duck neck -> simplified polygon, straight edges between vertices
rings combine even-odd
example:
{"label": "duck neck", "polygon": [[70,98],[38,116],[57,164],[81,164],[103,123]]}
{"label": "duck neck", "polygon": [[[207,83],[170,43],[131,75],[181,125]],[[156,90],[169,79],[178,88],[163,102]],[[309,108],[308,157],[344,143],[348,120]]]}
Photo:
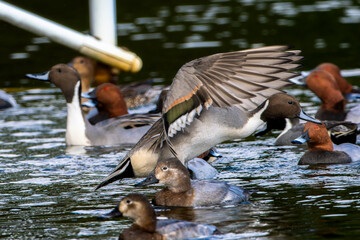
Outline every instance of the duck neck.
{"label": "duck neck", "polygon": [[115,102],[113,103],[111,107],[110,105],[109,112],[109,117],[111,118],[128,114],[128,112],[126,104],[124,100],[122,99]]}
{"label": "duck neck", "polygon": [[67,103],[67,118],[66,141],[67,145],[90,145],[90,142],[86,135],[86,129],[87,125],[90,125],[85,119],[82,112],[80,104],[80,98],[81,84],[79,80],[74,87],[74,92],[72,100],[70,103]]}
{"label": "duck neck", "polygon": [[171,185],[168,186],[168,189],[173,192],[178,193],[180,193],[188,191],[191,189],[191,182],[190,177],[189,175],[181,174],[183,175],[178,175],[175,179],[177,180],[171,181]]}
{"label": "duck neck", "polygon": [[286,118],[285,119],[285,127],[282,132],[281,132],[277,138],[277,139],[281,137],[282,135],[286,133],[296,125],[300,122],[298,118],[292,118],[294,119]]}
{"label": "duck neck", "polygon": [[156,231],[156,216],[155,212],[152,208],[148,208],[140,212],[142,213],[136,221],[135,223],[141,228],[145,230],[146,232],[153,233]]}
{"label": "duck neck", "polygon": [[85,75],[87,76],[82,76],[81,79],[81,91],[82,93],[86,93],[90,91],[90,89],[92,81],[91,76]]}
{"label": "duck neck", "polygon": [[337,113],[341,113],[345,112],[345,101],[344,99],[335,103],[331,102],[323,102],[322,106],[320,107],[324,110],[331,111]]}
{"label": "duck neck", "polygon": [[332,151],[334,150],[333,143],[331,141],[329,136],[326,136],[326,139],[325,136],[322,140],[324,141],[319,141],[316,143],[312,143],[311,140],[308,142],[308,146],[310,151]]}

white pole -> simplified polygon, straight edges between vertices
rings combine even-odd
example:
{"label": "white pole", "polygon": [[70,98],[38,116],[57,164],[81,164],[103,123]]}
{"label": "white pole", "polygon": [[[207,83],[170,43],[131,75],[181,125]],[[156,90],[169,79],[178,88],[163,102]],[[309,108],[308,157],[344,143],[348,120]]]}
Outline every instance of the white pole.
{"label": "white pole", "polygon": [[96,37],[108,43],[113,45],[117,45],[117,40],[116,17],[116,0],[89,0],[90,20],[90,24],[91,34]]}
{"label": "white pole", "polygon": [[45,36],[57,43],[67,46],[78,51],[83,54],[94,58],[115,67],[122,69],[122,70],[136,72],[140,70],[142,66],[142,62],[140,58],[130,51],[126,51],[111,44],[96,39],[88,35],[83,34],[39,16],[21,9],[10,4],[0,0],[0,19],[1,19],[18,27],[41,36]]}

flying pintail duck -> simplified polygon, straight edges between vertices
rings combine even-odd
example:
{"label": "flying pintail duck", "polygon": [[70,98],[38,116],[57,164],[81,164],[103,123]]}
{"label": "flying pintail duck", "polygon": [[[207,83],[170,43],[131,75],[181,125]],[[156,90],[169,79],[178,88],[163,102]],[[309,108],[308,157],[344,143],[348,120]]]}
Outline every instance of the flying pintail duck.
{"label": "flying pintail duck", "polygon": [[82,93],[81,97],[89,99],[81,105],[90,108],[97,107],[97,115],[93,116],[88,119],[91,124],[95,124],[99,122],[107,119],[125,115],[129,114],[126,103],[124,100],[122,93],[119,87],[111,83],[103,83],[91,91],[86,93]]}
{"label": "flying pintail duck", "polygon": [[300,165],[341,164],[349,163],[353,161],[360,160],[360,146],[353,144],[349,143],[345,143],[338,145],[333,144],[327,132],[327,130],[324,124],[316,124],[309,122],[307,122],[304,127],[304,131],[302,135],[292,141],[295,144],[299,144],[307,142],[308,147],[308,151],[302,156],[298,163]]}
{"label": "flying pintail duck", "polygon": [[176,157],[184,164],[191,159],[215,145],[224,141],[243,138],[264,127],[268,120],[280,118],[299,118],[309,121],[320,122],[304,114],[296,98],[283,93],[280,89],[291,84],[288,79],[298,74],[290,71],[298,67],[297,63],[302,57],[298,56],[299,51],[289,51],[286,46],[271,46],[234,52],[220,53],[194,60],[182,66],[176,75],[163,103],[162,116],[130,151],[110,175],[103,180],[97,187],[97,189],[123,177],[125,172],[130,173],[136,177],[146,177],[155,167],[158,160]]}
{"label": "flying pintail duck", "polygon": [[66,100],[68,113],[67,118],[66,141],[66,145],[82,145],[86,146],[95,145],[108,145],[131,144],[135,144],[144,134],[150,127],[151,124],[158,119],[158,115],[147,115],[145,116],[140,114],[132,115],[126,115],[100,122],[96,125],[92,125],[85,119],[81,109],[80,103],[81,83],[79,73],[73,68],[65,64],[59,64],[52,67],[50,71],[42,74],[27,74],[26,76],[31,79],[36,79],[50,82],[60,88]]}
{"label": "flying pintail duck", "polygon": [[207,206],[231,204],[232,205],[250,201],[249,200],[250,192],[243,189],[237,186],[228,184],[229,183],[213,180],[190,180],[190,175],[188,170],[177,158],[172,158],[158,161],[154,172],[149,175],[145,180],[136,186],[146,186],[151,184],[160,182],[160,183],[165,185],[165,188],[155,194],[153,201],[154,204],[160,206],[171,206],[188,207]]}

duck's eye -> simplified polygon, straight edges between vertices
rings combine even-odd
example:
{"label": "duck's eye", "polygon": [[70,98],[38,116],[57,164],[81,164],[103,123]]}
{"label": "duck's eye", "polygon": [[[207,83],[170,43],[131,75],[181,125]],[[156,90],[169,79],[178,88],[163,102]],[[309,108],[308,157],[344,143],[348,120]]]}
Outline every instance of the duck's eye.
{"label": "duck's eye", "polygon": [[80,60],[80,63],[83,64],[84,62],[84,60]]}
{"label": "duck's eye", "polygon": [[60,74],[62,71],[60,68],[56,70],[59,72]]}
{"label": "duck's eye", "polygon": [[163,171],[167,171],[168,169],[169,168],[165,166],[163,167],[162,168]]}
{"label": "duck's eye", "polygon": [[126,203],[129,204],[131,203],[131,200],[127,199],[129,200],[126,200]]}
{"label": "duck's eye", "polygon": [[293,102],[292,101],[288,101],[288,104],[293,104]]}

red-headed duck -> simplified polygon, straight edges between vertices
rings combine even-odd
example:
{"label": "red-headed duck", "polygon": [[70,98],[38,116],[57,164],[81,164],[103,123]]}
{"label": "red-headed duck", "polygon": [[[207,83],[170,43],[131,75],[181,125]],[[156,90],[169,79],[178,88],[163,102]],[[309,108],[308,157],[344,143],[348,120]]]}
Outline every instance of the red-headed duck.
{"label": "red-headed duck", "polygon": [[340,90],[344,95],[346,94],[355,93],[359,93],[359,91],[358,89],[353,87],[346,79],[342,77],[340,70],[338,66],[332,63],[322,63],[316,67],[317,70],[321,70],[329,73],[333,76]]}
{"label": "red-headed duck", "polygon": [[306,82],[309,89],[315,93],[320,99],[322,102],[322,104],[315,116],[317,119],[324,120],[331,120],[342,121],[346,118],[345,105],[345,99],[341,92],[337,83],[334,77],[330,73],[320,70],[315,70],[306,78]]}
{"label": "red-headed duck", "polygon": [[231,205],[249,201],[250,193],[247,191],[237,186],[228,184],[229,183],[213,180],[195,180],[191,181],[188,169],[176,158],[172,158],[164,160],[160,160],[157,164],[154,172],[147,177],[144,181],[138,184],[138,186],[144,186],[159,182],[165,185],[165,188],[155,194],[153,202],[155,205],[162,206],[196,207],[198,206]]}
{"label": "red-headed duck", "polygon": [[88,107],[96,107],[99,112],[95,115],[88,119],[91,124],[96,124],[96,123],[107,119],[125,115],[128,114],[128,111],[126,103],[124,100],[123,95],[119,87],[111,83],[103,83],[97,87],[92,91],[81,95],[89,100],[81,105]]}
{"label": "red-headed duck", "polygon": [[139,239],[143,240],[158,239],[179,239],[200,238],[207,237],[211,235],[220,233],[215,226],[211,225],[192,223],[194,222],[182,221],[173,219],[157,221],[155,212],[152,206],[146,198],[140,194],[134,193],[128,195],[122,199],[117,207],[105,217],[125,216],[132,219],[136,222],[120,234],[119,239],[130,240]]}
{"label": "red-headed duck", "polygon": [[345,110],[345,105],[346,101],[341,91],[338,83],[333,76],[328,72],[321,70],[315,70],[306,78],[306,82],[309,89],[313,91],[321,100],[322,104],[315,117],[321,120],[333,120],[340,121],[344,120],[356,123],[360,123],[360,105],[354,107],[347,112]]}
{"label": "red-headed duck", "polygon": [[[81,83],[79,73],[73,68],[65,64],[59,64],[52,67],[50,71],[42,74],[27,74],[26,76],[31,79],[36,79],[50,82],[59,88],[60,88],[66,100],[68,113],[67,118],[66,141],[66,145],[83,145],[87,146],[92,145],[107,145],[130,144],[135,144],[144,134],[150,127],[153,122],[158,119],[158,115],[148,115],[141,120],[138,116],[127,115],[102,121],[95,125],[91,125],[84,117],[81,108],[80,103]],[[139,127],[133,127],[129,128],[129,126],[134,126],[135,122]]]}
{"label": "red-headed duck", "polygon": [[304,131],[302,135],[294,140],[293,141],[294,144],[302,143],[307,142],[308,147],[308,151],[302,156],[298,164],[301,165],[309,165],[332,164],[340,164],[349,163],[353,160],[360,160],[360,147],[354,144],[346,143],[334,146],[329,136],[326,128],[324,124],[318,124],[307,122],[304,127]]}
{"label": "red-headed duck", "polygon": [[288,51],[286,46],[271,46],[254,49],[216,54],[191,61],[183,66],[176,75],[163,103],[161,119],[157,121],[138,143],[130,150],[113,172],[98,185],[97,189],[123,177],[125,170],[130,169],[136,177],[147,176],[155,167],[158,160],[177,157],[183,164],[210,148],[224,141],[246,137],[258,130],[263,128],[270,119],[285,118],[298,118],[318,122],[319,121],[309,117],[302,110],[297,100],[293,97],[281,92],[284,87],[291,84],[288,79],[298,74],[291,71],[299,66],[296,62],[303,58],[298,55],[299,51]]}
{"label": "red-headed duck", "polygon": [[[286,145],[292,145],[291,141],[301,135],[304,129],[304,123],[300,123],[299,119],[296,118],[292,119],[284,118],[286,119],[278,119],[274,121],[270,121],[267,125],[266,129],[255,134],[257,136],[261,136],[274,129],[282,130],[282,131],[275,140],[275,145],[281,146]],[[332,141],[336,144],[347,143],[356,143],[356,140],[358,132],[357,130],[358,124],[346,121],[329,121],[325,120],[323,121],[328,131]]]}

